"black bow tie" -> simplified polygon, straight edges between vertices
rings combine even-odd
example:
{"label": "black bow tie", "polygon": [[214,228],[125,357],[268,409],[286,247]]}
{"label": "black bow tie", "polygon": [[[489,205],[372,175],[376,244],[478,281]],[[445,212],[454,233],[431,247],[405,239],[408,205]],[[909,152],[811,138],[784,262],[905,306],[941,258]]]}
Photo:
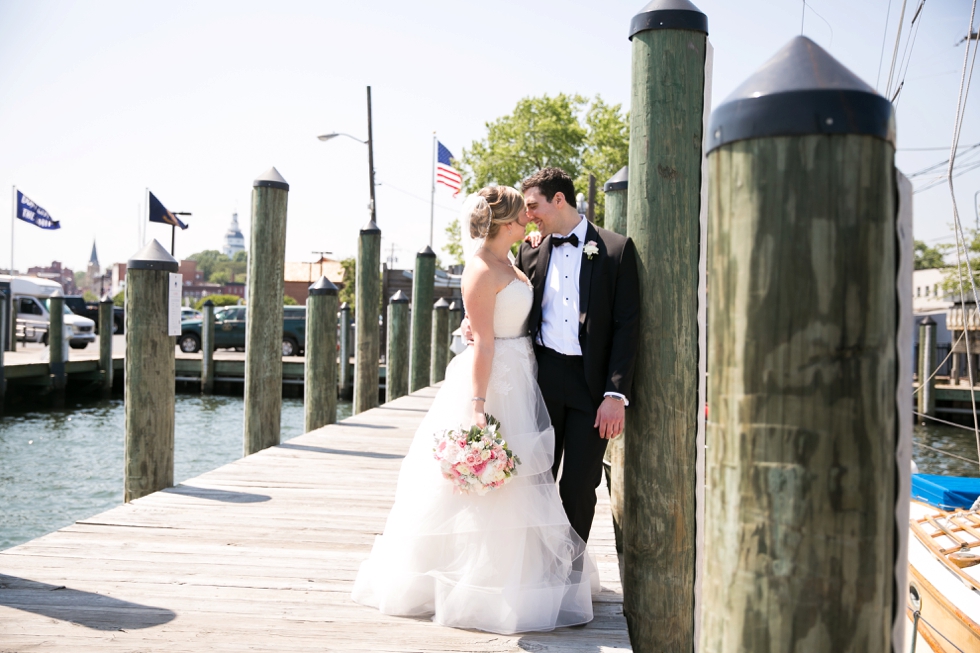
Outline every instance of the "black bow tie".
{"label": "black bow tie", "polygon": [[577,234],[573,233],[567,237],[552,236],[551,241],[551,247],[559,247],[565,244],[568,244],[574,247],[577,247],[579,243],[579,239]]}

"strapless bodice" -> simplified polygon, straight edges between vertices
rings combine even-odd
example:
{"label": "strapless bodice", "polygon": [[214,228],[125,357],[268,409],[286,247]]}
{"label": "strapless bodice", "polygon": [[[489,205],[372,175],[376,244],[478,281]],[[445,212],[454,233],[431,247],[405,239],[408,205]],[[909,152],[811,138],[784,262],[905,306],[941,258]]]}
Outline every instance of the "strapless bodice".
{"label": "strapless bodice", "polygon": [[496,338],[513,338],[527,335],[527,320],[533,301],[533,291],[529,284],[520,279],[515,279],[497,294],[494,312],[494,334]]}

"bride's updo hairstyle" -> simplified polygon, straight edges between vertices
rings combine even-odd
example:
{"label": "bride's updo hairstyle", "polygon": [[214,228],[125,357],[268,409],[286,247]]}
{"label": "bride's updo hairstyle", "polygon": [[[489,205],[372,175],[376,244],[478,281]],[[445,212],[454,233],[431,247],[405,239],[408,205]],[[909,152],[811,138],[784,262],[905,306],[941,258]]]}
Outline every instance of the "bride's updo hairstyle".
{"label": "bride's updo hairstyle", "polygon": [[507,186],[489,186],[482,189],[475,194],[484,201],[477,201],[470,214],[469,221],[470,236],[475,239],[482,238],[489,240],[494,238],[502,225],[516,221],[524,204],[523,196],[514,188]]}

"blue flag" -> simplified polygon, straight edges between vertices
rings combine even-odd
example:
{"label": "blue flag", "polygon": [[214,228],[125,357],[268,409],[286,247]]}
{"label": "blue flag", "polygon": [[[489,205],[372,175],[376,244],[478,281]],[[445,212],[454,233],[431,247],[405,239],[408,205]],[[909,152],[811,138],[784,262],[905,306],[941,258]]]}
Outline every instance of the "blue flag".
{"label": "blue flag", "polygon": [[161,202],[150,191],[149,196],[149,221],[166,224],[177,227],[179,227],[183,230],[189,227],[185,224],[171,212],[165,208]]}
{"label": "blue flag", "polygon": [[49,213],[26,196],[21,192],[17,190],[17,210],[16,217],[22,220],[33,224],[43,229],[53,230],[60,229],[60,222],[52,219]]}

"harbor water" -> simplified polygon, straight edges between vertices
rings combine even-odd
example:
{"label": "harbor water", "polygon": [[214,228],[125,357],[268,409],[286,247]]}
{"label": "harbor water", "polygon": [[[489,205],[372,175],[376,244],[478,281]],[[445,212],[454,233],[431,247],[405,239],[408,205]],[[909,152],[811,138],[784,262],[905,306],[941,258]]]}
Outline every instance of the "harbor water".
{"label": "harbor water", "polygon": [[[14,546],[120,505],[123,500],[124,412],[121,398],[103,402],[82,404],[59,411],[29,412],[0,418],[0,550]],[[244,405],[242,397],[176,394],[174,481],[180,483],[242,457]],[[303,434],[304,419],[302,399],[282,399],[281,441]],[[351,416],[351,403],[341,401],[338,405],[338,420]]]}

